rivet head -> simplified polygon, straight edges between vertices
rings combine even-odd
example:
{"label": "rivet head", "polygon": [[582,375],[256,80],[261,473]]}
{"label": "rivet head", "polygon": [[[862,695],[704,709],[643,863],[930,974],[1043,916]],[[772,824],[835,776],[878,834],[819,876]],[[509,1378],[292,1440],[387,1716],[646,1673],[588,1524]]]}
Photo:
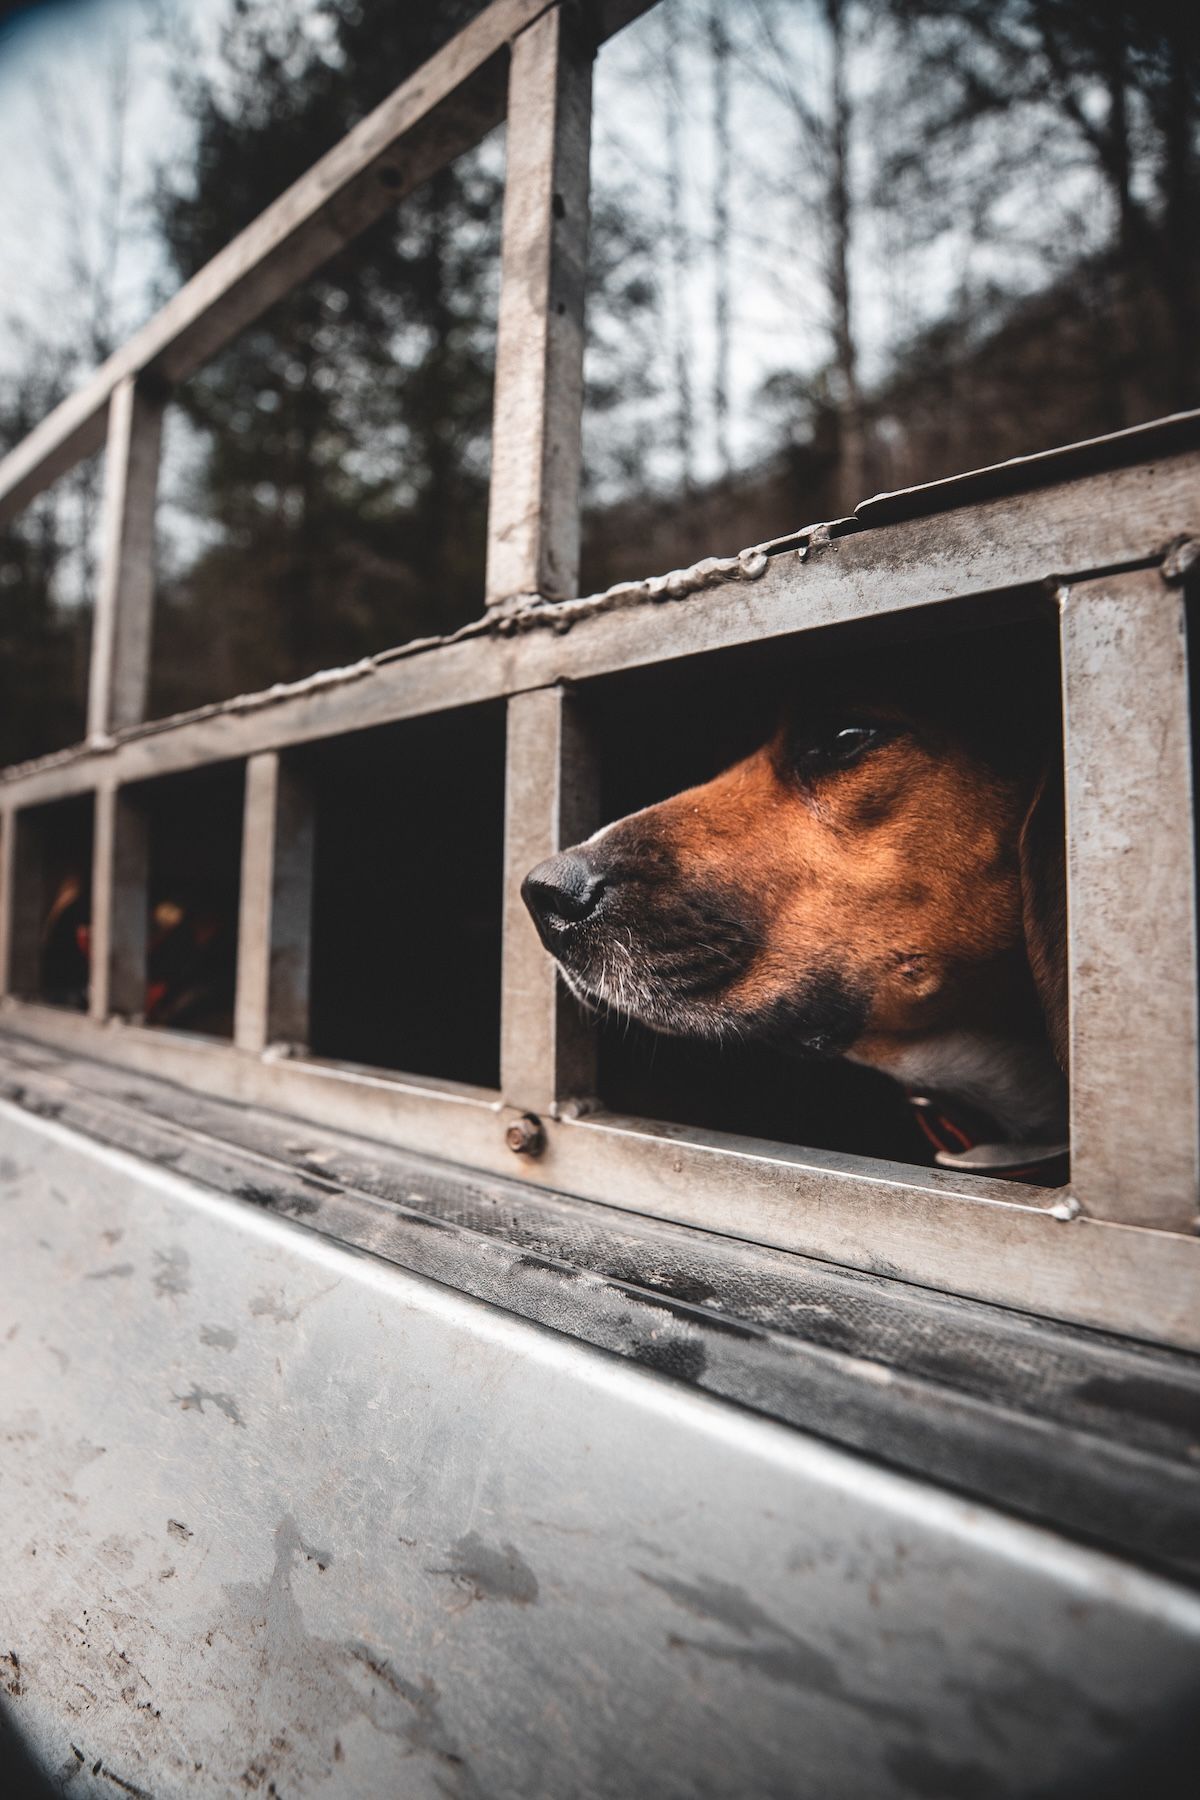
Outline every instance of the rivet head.
{"label": "rivet head", "polygon": [[540,1120],[533,1115],[527,1113],[511,1123],[505,1131],[506,1145],[516,1154],[538,1157],[545,1148],[545,1135]]}

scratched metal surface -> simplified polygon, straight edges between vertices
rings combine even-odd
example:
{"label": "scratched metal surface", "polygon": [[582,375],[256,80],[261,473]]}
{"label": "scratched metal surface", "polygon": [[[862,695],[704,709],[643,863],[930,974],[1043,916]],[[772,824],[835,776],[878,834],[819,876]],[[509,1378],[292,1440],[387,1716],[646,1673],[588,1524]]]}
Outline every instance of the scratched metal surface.
{"label": "scratched metal surface", "polygon": [[1200,1359],[1035,1318],[560,1195],[209,1097],[151,1078],[0,1036],[0,1099],[116,1148],[538,1323],[883,1462],[1195,1582],[1200,1576]]}
{"label": "scratched metal surface", "polygon": [[1121,1794],[1184,1718],[1200,1683],[1200,1599],[1184,1590],[749,1414],[6,1106],[0,1109],[0,1518],[0,1695],[10,1722],[65,1794],[427,1796],[912,1796]]}

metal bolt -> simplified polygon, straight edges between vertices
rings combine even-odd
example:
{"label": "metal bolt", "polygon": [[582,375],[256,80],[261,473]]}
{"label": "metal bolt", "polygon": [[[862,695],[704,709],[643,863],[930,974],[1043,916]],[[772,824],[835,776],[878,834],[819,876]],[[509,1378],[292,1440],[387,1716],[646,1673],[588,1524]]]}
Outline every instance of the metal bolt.
{"label": "metal bolt", "polygon": [[534,1157],[540,1156],[545,1147],[545,1135],[540,1120],[531,1114],[525,1114],[508,1126],[505,1133],[506,1144],[514,1153]]}
{"label": "metal bolt", "polygon": [[1200,562],[1200,541],[1183,533],[1173,540],[1166,550],[1161,571],[1164,581],[1170,584],[1182,583],[1195,571]]}

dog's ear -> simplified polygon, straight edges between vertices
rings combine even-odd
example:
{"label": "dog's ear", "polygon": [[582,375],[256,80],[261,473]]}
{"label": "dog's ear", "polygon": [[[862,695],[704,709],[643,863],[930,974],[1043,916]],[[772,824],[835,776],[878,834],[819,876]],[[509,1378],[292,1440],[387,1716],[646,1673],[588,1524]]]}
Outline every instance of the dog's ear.
{"label": "dog's ear", "polygon": [[1023,919],[1027,954],[1054,1053],[1062,1069],[1067,1067],[1067,911],[1064,821],[1065,810],[1061,755],[1054,754],[1037,782],[1020,832],[1019,843]]}

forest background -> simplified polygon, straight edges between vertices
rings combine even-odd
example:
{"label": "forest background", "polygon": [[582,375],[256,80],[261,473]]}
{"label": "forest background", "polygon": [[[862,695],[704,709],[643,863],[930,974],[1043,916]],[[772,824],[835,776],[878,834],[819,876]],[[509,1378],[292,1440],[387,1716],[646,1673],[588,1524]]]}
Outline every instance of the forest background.
{"label": "forest background", "polygon": [[[666,0],[602,50],[597,65],[586,376],[583,591],[670,568],[845,513],[863,496],[1137,423],[1200,401],[1200,19],[1160,0]],[[387,217],[180,388],[169,410],[159,514],[157,610],[150,703],[159,715],[351,660],[414,636],[452,629],[481,610],[504,151],[502,129]],[[466,0],[416,7],[378,0],[106,0],[0,23],[0,454],[19,439],[136,326],[479,8]],[[0,535],[0,764],[43,753],[82,737],[102,456],[62,479]]]}

